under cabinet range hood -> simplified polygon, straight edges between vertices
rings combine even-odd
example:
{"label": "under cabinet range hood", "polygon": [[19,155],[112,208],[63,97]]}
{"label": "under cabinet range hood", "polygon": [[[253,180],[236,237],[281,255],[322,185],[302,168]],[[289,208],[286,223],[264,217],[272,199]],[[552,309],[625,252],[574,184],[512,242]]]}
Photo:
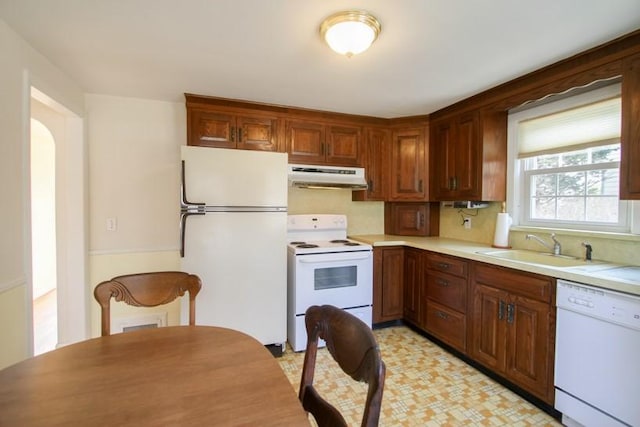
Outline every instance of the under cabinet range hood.
{"label": "under cabinet range hood", "polygon": [[328,188],[339,189],[366,190],[368,186],[365,179],[365,172],[364,168],[354,167],[343,167],[329,166],[290,164],[288,166],[288,180],[290,186],[302,188]]}

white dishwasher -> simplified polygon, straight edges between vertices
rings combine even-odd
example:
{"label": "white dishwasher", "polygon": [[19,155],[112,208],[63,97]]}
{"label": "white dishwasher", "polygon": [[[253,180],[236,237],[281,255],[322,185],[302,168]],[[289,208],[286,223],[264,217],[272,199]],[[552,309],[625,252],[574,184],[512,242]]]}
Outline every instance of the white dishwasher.
{"label": "white dishwasher", "polygon": [[640,426],[640,297],[562,280],[557,280],[557,315],[555,377],[555,408],[563,414],[563,424],[570,426]]}

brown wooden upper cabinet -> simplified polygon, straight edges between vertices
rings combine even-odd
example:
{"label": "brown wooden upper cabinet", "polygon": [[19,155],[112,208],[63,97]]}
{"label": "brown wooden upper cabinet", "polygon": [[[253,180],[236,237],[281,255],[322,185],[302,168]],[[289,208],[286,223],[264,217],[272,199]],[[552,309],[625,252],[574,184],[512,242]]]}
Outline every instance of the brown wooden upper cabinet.
{"label": "brown wooden upper cabinet", "polygon": [[219,148],[230,148],[251,150],[278,151],[278,117],[260,116],[251,116],[237,115],[221,111],[212,111],[189,108],[187,112],[188,118],[188,145],[205,146]]}
{"label": "brown wooden upper cabinet", "polygon": [[390,139],[390,130],[382,128],[365,128],[364,133],[364,142],[362,152],[362,163],[365,169],[365,176],[368,186],[368,190],[356,191],[352,192],[352,200],[357,201],[385,201],[387,196],[388,172],[388,158]]}
{"label": "brown wooden upper cabinet", "polygon": [[418,236],[439,236],[440,203],[410,202],[385,202],[384,219],[384,228],[385,234]]}
{"label": "brown wooden upper cabinet", "polygon": [[360,150],[361,128],[348,126],[330,125],[319,122],[299,120],[286,120],[286,145],[290,163],[327,165],[348,166],[360,166],[361,159]]}
{"label": "brown wooden upper cabinet", "polygon": [[622,64],[623,69],[622,80],[622,118],[621,141],[620,188],[620,198],[624,200],[640,200],[640,169],[636,166],[640,164],[640,53],[625,59]]}
{"label": "brown wooden upper cabinet", "polygon": [[506,112],[487,112],[475,110],[438,119],[434,119],[430,127],[431,131],[430,140],[431,199],[439,201],[452,200],[504,201],[506,195],[507,125]]}
{"label": "brown wooden upper cabinet", "polygon": [[428,134],[425,127],[394,130],[392,137],[389,170],[390,178],[389,201],[428,201],[429,185],[427,171],[427,139]]}

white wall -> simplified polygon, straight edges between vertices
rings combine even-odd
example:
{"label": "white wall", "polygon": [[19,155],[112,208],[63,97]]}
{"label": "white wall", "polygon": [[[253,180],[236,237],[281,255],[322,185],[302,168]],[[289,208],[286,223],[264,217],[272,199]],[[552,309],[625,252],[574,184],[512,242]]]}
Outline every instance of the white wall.
{"label": "white wall", "polygon": [[[178,240],[180,160],[180,146],[186,143],[186,113],[184,104],[91,94],[86,96],[88,127],[90,190],[90,275],[89,292],[100,282],[118,275],[149,271],[178,270],[180,266]],[[92,336],[99,336],[100,312],[98,304],[91,298]],[[112,309],[112,317],[146,310],[117,304]],[[170,325],[179,323],[179,305],[168,306]],[[108,231],[106,226],[107,218],[116,218],[116,231]]]}
{"label": "white wall", "polygon": [[28,310],[30,291],[27,287],[30,265],[28,257],[29,243],[28,229],[29,207],[28,199],[29,117],[30,86],[32,85],[52,97],[79,116],[84,116],[84,99],[82,91],[77,84],[32,48],[1,20],[0,21],[0,129],[0,183],[0,199],[3,207],[0,211],[0,347],[0,369],[29,356],[31,346],[29,339],[30,321],[27,314]]}
{"label": "white wall", "polygon": [[[90,197],[90,254],[178,250],[179,187],[180,171],[180,147],[186,141],[186,114],[184,104],[91,94],[86,96],[88,122]],[[107,218],[117,218],[117,231],[107,231],[106,224]]]}

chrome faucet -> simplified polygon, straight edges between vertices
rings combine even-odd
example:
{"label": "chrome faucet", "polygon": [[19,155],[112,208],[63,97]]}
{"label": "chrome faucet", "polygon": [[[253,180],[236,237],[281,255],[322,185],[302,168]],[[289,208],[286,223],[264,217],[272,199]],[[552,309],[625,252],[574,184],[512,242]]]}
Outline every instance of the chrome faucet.
{"label": "chrome faucet", "polygon": [[560,255],[561,253],[561,245],[555,236],[557,236],[553,233],[552,232],[550,236],[554,243],[551,245],[547,243],[543,240],[537,236],[532,234],[528,234],[525,236],[527,240],[534,239],[547,248],[552,251],[553,255]]}

